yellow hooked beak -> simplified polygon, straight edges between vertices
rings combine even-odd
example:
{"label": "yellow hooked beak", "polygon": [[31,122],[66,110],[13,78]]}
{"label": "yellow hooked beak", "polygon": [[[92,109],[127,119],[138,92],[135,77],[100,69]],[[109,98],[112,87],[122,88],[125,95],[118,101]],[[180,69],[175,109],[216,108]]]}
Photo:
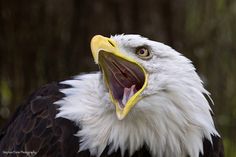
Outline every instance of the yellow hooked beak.
{"label": "yellow hooked beak", "polygon": [[134,59],[130,58],[121,52],[115,40],[99,35],[97,35],[92,38],[91,42],[91,46],[92,54],[96,64],[99,64],[103,73],[105,83],[109,91],[111,101],[115,105],[116,109],[116,113],[117,117],[121,120],[129,113],[131,109],[141,98],[140,94],[141,94],[147,85],[147,78],[148,76],[144,68],[138,63]]}

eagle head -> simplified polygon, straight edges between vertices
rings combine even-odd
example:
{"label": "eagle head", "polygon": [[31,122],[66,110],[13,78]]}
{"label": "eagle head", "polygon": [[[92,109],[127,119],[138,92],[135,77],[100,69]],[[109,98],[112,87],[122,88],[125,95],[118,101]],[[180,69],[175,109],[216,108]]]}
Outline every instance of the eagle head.
{"label": "eagle head", "polygon": [[[197,90],[199,94],[204,93],[208,95],[209,93],[203,88],[201,80],[195,71],[195,69],[190,60],[185,57],[168,46],[158,42],[152,41],[138,35],[121,35],[111,36],[111,38],[107,38],[100,35],[95,35],[91,41],[91,48],[95,63],[99,64],[103,75],[104,83],[109,93],[111,101],[115,106],[118,119],[122,120],[138,102],[144,98],[146,99],[153,95],[167,95],[164,97],[172,97],[173,101],[176,94],[182,95],[182,97],[192,97],[191,93]],[[194,107],[201,104],[192,102]]]}

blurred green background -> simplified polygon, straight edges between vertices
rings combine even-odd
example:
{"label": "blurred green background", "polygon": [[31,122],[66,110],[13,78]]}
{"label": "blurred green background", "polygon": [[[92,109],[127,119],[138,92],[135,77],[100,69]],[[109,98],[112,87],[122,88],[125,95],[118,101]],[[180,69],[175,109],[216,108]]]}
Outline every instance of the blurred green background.
{"label": "blurred green background", "polygon": [[32,1],[24,0],[0,0],[0,109],[0,126],[4,122],[25,99],[33,91],[42,85],[53,81],[65,79],[71,76],[76,75],[82,72],[87,72],[97,70],[97,66],[93,62],[89,47],[90,39],[96,34],[101,34],[107,36],[123,33],[129,34],[131,33],[140,34],[154,40],[162,42],[171,46],[192,60],[205,84],[206,88],[212,93],[212,97],[215,103],[213,107],[216,124],[224,139],[226,157],[236,157],[236,94],[235,90],[236,86],[236,0],[177,0],[173,1],[169,0],[105,0],[101,1],[89,0],[36,0]]}

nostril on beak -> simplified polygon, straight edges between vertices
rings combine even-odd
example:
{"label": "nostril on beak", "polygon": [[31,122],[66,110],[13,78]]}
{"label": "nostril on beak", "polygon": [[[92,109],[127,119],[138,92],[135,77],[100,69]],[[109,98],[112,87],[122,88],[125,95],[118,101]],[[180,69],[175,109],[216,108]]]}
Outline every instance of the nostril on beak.
{"label": "nostril on beak", "polygon": [[114,48],[115,46],[109,39],[108,41]]}

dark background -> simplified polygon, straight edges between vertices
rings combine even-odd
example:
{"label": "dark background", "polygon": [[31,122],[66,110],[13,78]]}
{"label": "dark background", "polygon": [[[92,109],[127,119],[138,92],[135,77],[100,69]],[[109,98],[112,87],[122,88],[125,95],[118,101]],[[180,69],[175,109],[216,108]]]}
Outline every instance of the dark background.
{"label": "dark background", "polygon": [[129,34],[132,33],[139,34],[154,40],[162,42],[171,46],[192,60],[204,82],[207,89],[212,93],[212,97],[215,103],[213,107],[216,117],[216,124],[220,131],[224,139],[226,156],[231,157],[236,156],[236,138],[235,134],[236,128],[236,94],[235,96],[236,79],[236,0],[230,0],[144,0],[105,0],[101,1],[89,0],[0,0],[0,115],[0,125],[6,120],[30,93],[42,85],[53,81],[65,79],[72,75],[76,75],[82,72],[87,72],[97,70],[97,66],[93,62],[89,47],[91,38],[98,33],[107,36],[123,33]]}

